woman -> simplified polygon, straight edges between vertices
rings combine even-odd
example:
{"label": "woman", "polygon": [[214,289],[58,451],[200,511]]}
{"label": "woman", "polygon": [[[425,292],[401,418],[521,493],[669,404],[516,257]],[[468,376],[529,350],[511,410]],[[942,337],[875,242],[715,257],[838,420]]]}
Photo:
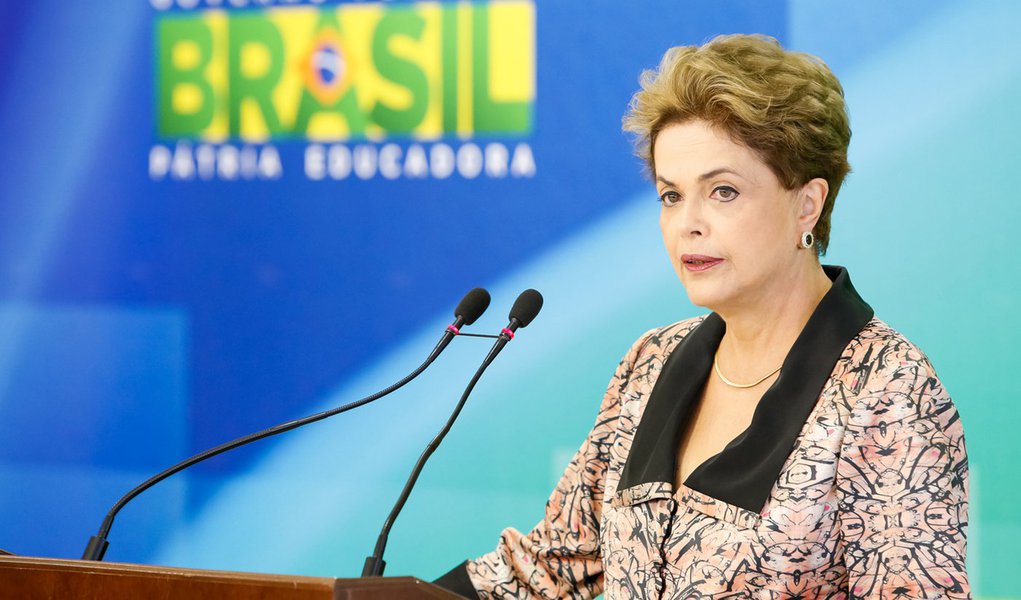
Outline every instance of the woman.
{"label": "woman", "polygon": [[713,313],[647,332],[628,351],[611,381],[595,425],[547,503],[546,516],[528,535],[505,529],[496,550],[456,568],[437,582],[471,598],[588,598],[605,591],[607,598],[767,597],[836,598],[969,598],[965,561],[968,471],[961,420],[923,352],[880,320],[854,290],[846,269],[820,266],[819,256],[827,247],[833,203],[849,167],[846,157],[850,134],[841,85],[821,60],[783,50],[774,39],[758,36],[721,36],[700,47],[679,47],[668,51],[657,71],[644,74],[625,121],[652,173],[662,205],[660,224],[667,252],[691,301]]}

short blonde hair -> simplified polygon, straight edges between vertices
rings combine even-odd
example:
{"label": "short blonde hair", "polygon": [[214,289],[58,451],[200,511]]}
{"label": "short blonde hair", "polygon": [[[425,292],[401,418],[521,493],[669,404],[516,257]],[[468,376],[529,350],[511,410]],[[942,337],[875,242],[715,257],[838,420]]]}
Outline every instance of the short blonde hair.
{"label": "short blonde hair", "polygon": [[785,51],[775,38],[762,35],[722,35],[700,46],[678,46],[667,51],[656,71],[644,71],[640,78],[641,89],[633,97],[623,121],[624,130],[636,135],[636,150],[655,177],[653,150],[658,134],[668,125],[694,120],[705,121],[756,152],[787,189],[793,189],[819,176],[828,182],[829,189],[820,218],[813,231],[819,254],[824,254],[829,241],[831,214],[836,196],[850,168],[847,151],[851,135],[842,85],[822,60],[809,54]]}

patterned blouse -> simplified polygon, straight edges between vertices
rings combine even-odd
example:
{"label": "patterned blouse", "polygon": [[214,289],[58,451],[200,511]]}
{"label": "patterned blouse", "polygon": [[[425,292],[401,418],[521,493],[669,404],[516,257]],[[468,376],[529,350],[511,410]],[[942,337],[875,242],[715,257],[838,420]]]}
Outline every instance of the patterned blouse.
{"label": "patterned blouse", "polygon": [[605,592],[606,599],[650,598],[971,598],[965,565],[968,470],[961,419],[924,353],[879,319],[855,291],[844,268],[826,267],[833,284],[786,357],[779,377],[760,400],[748,428],[690,474],[678,490],[673,485],[679,437],[707,378],[726,324],[715,313],[651,331],[640,338],[622,360],[609,385],[594,426],[563,475],[546,506],[545,518],[526,534],[506,528],[495,551],[457,567],[436,583],[472,598],[591,598]]}

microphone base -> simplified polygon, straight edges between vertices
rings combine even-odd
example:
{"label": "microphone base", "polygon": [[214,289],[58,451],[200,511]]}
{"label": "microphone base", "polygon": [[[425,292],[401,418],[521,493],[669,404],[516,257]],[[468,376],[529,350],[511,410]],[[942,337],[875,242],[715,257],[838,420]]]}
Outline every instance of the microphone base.
{"label": "microphone base", "polygon": [[102,561],[109,544],[105,537],[96,536],[92,536],[82,556],[82,560],[98,561]]}
{"label": "microphone base", "polygon": [[386,564],[382,558],[374,556],[370,556],[366,558],[364,566],[363,565],[362,577],[382,577]]}

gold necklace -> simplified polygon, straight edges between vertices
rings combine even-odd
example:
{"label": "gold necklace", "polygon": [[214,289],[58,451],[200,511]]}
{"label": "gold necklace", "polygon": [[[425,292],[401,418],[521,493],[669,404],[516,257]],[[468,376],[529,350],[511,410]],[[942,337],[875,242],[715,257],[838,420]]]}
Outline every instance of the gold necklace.
{"label": "gold necklace", "polygon": [[745,389],[754,387],[760,384],[781,370],[782,364],[765,376],[751,384],[741,384],[731,381],[722,374],[718,365],[718,355],[714,355],[714,370],[718,377],[727,385],[734,388]]}

